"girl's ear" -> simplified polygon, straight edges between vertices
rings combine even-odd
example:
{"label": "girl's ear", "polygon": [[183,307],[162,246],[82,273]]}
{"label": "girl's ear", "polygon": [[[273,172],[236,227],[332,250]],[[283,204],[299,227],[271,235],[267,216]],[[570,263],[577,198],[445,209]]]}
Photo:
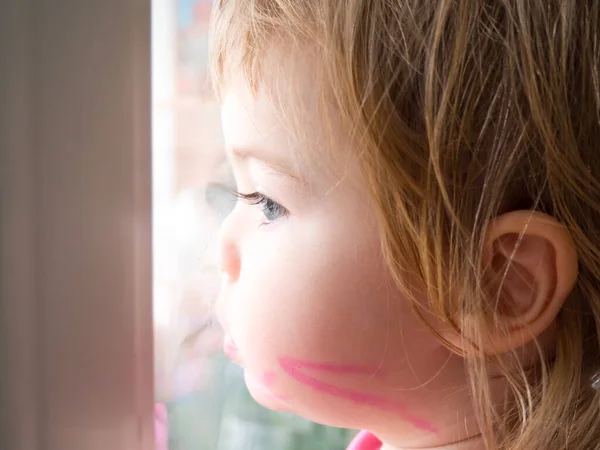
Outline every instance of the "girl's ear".
{"label": "girl's ear", "polygon": [[[481,349],[487,354],[499,354],[520,348],[539,337],[554,324],[558,314],[576,282],[578,274],[578,260],[575,245],[567,228],[551,217],[535,211],[514,211],[499,216],[490,225],[487,231],[483,256],[486,279],[482,281],[488,286],[490,311],[493,320],[472,325],[481,328],[484,336]],[[452,339],[460,347],[466,346],[462,339]],[[467,355],[470,349],[461,348]]]}

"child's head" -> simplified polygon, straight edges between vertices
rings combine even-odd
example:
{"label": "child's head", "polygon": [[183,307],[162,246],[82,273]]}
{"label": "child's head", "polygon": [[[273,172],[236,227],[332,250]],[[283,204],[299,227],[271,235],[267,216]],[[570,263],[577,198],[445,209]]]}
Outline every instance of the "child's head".
{"label": "child's head", "polygon": [[394,447],[428,447],[451,443],[482,433],[489,448],[518,450],[587,449],[599,443],[600,395],[590,387],[590,377],[600,369],[600,73],[600,1],[506,1],[502,2],[407,0],[223,0],[217,2],[213,35],[213,63],[216,85],[223,101],[223,127],[242,200],[222,228],[222,268],[228,277],[221,298],[222,319],[231,339],[228,352],[245,366],[250,391],[263,404],[336,426],[368,428]]}

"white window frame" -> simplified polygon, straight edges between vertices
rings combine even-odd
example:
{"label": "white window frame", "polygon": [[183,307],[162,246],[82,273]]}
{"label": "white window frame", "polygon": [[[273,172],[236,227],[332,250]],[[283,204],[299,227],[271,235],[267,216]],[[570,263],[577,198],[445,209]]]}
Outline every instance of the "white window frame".
{"label": "white window frame", "polygon": [[3,0],[0,4],[0,316],[0,448],[14,450],[149,450],[153,448],[153,397],[151,233],[151,199],[150,0]]}

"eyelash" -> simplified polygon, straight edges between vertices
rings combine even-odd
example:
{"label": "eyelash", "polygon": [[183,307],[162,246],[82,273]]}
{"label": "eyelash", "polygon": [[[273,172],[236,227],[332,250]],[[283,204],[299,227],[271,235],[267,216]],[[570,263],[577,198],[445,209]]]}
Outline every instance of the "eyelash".
{"label": "eyelash", "polygon": [[[286,208],[260,192],[254,192],[247,194],[236,192],[235,196],[248,204],[261,206],[263,214],[267,221],[263,224],[269,224],[288,216],[289,212]],[[274,218],[270,218],[266,215],[270,213],[278,216]]]}

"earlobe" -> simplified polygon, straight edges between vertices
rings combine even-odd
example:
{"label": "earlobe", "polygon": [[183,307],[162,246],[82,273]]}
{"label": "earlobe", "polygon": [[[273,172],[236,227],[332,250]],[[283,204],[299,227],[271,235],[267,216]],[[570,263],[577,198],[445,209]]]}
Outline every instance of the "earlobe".
{"label": "earlobe", "polygon": [[490,224],[486,237],[483,263],[486,267],[486,274],[490,295],[489,303],[496,306],[492,309],[494,316],[492,329],[486,329],[483,352],[490,354],[502,353],[519,348],[540,336],[553,325],[558,314],[576,281],[578,269],[576,249],[568,229],[551,217],[535,211],[514,211],[499,216]]}

